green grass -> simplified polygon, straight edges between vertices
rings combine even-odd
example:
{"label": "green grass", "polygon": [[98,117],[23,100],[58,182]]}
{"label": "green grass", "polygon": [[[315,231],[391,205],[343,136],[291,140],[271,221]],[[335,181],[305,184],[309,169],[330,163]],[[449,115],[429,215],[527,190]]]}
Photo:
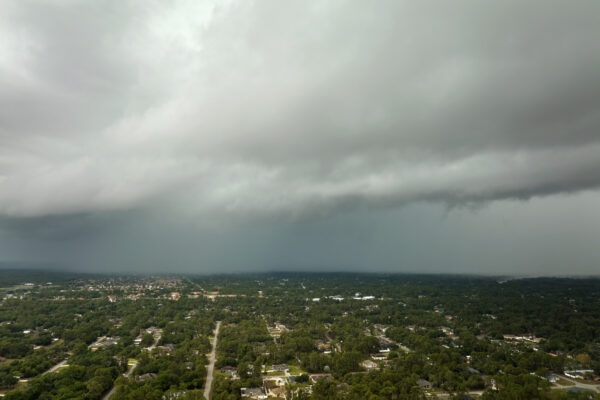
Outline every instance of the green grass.
{"label": "green grass", "polygon": [[19,382],[12,388],[4,388],[0,390],[0,394],[4,394],[10,391],[15,390],[25,390],[27,387],[28,383],[24,382]]}
{"label": "green grass", "polygon": [[289,366],[290,370],[290,375],[300,375],[307,372],[302,370],[299,366],[291,365]]}
{"label": "green grass", "polygon": [[566,386],[572,386],[575,384],[565,379],[559,378],[556,383],[557,385]]}

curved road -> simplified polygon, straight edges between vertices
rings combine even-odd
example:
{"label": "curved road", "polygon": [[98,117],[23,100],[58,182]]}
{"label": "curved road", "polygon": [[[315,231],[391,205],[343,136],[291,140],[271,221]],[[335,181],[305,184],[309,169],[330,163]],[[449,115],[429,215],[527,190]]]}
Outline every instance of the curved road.
{"label": "curved road", "polygon": [[568,389],[574,387],[576,387],[587,390],[590,390],[594,392],[600,392],[600,385],[590,384],[584,383],[580,381],[567,377],[564,375],[558,375],[560,378],[570,382],[574,384],[569,386],[563,386],[558,384],[554,384],[557,386],[553,386],[552,389]]}
{"label": "curved road", "polygon": [[[137,366],[138,362],[137,361],[128,367],[130,368],[122,375],[128,378],[133,372],[134,370]],[[113,384],[113,386],[109,392],[101,399],[103,400],[109,400],[115,392],[116,390],[115,386]],[[148,352],[151,352],[157,345],[162,335],[160,333],[155,339],[153,344],[148,348]]]}
{"label": "curved road", "polygon": [[217,321],[214,336],[211,352],[209,356],[209,362],[205,384],[204,396],[206,400],[210,400],[210,396],[213,377],[214,370],[214,366],[216,359],[216,350],[218,338],[219,328],[220,330],[221,321]]}
{"label": "curved road", "polygon": [[[129,377],[133,371],[136,367],[137,366],[137,362],[129,366],[129,368],[122,376]],[[115,392],[116,390],[116,388],[113,384],[113,386],[109,392],[101,399],[103,400],[107,400],[111,398]]]}
{"label": "curved road", "polygon": [[46,374],[55,372],[63,366],[66,366],[67,364],[68,359],[65,359],[60,362],[52,367],[48,370],[43,373],[43,375]]}

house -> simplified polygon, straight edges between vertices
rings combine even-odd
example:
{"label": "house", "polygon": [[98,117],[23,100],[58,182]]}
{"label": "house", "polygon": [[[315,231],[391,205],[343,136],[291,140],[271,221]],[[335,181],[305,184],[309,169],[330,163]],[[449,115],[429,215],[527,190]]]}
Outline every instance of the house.
{"label": "house", "polygon": [[167,355],[171,354],[174,350],[175,349],[175,345],[171,343],[170,343],[163,346],[157,346],[156,349],[163,354]]}
{"label": "house", "polygon": [[331,353],[331,344],[329,343],[327,343],[322,340],[317,340],[316,342],[316,346],[319,351],[324,353],[327,354]]}
{"label": "house", "polygon": [[360,365],[368,372],[379,369],[379,367],[377,363],[371,360],[364,360]]}
{"label": "house", "polygon": [[242,388],[240,389],[241,393],[241,397],[243,398],[255,400],[264,400],[268,398],[263,389],[259,387],[255,387],[257,388]]}
{"label": "house", "polygon": [[186,395],[186,391],[185,390],[181,390],[183,391],[172,392],[163,395],[161,399],[164,400],[177,400],[181,399]]}
{"label": "house", "polygon": [[151,379],[155,379],[157,376],[157,374],[155,373],[147,373],[136,377],[136,381],[140,382]]}
{"label": "house", "polygon": [[266,377],[263,381],[263,385],[265,392],[269,398],[286,398],[285,391],[285,386],[286,382],[284,378],[276,376],[272,377]]}
{"label": "house", "polygon": [[230,374],[231,376],[235,376],[237,373],[237,368],[232,366],[225,366],[220,369],[221,373],[226,374]]}
{"label": "house", "polygon": [[330,380],[332,379],[332,375],[329,373],[319,373],[317,374],[311,374],[309,377],[311,381],[311,382],[315,383],[320,380],[322,379],[326,380]]}
{"label": "house", "polygon": [[286,364],[280,364],[276,365],[272,365],[272,370],[275,372],[280,372],[289,373],[289,366]]}
{"label": "house", "polygon": [[376,298],[373,296],[364,296],[360,297],[360,294],[353,296],[354,301],[355,300],[373,300]]}
{"label": "house", "polygon": [[286,394],[286,390],[284,386],[278,386],[272,388],[268,390],[267,394],[269,399],[272,398],[280,398],[284,399],[287,398]]}
{"label": "house", "polygon": [[102,336],[95,342],[88,346],[92,351],[96,351],[100,348],[106,348],[110,346],[117,345],[119,340],[120,340],[120,337],[108,337]]}
{"label": "house", "polygon": [[440,328],[443,333],[448,336],[450,336],[454,334],[454,330],[449,327],[444,326]]}
{"label": "house", "polygon": [[146,332],[154,335],[158,334],[162,332],[162,329],[153,326],[146,328]]}
{"label": "house", "polygon": [[277,322],[275,324],[275,328],[280,330],[281,331],[287,331],[289,330],[287,326],[281,323]]}
{"label": "house", "polygon": [[432,383],[424,379],[418,379],[416,383],[422,389],[432,389]]}
{"label": "house", "polygon": [[545,339],[534,336],[536,335],[529,334],[521,335],[503,334],[503,337],[505,341],[527,341],[535,343],[539,343],[543,340]]}
{"label": "house", "polygon": [[582,370],[578,370],[564,371],[564,375],[571,378],[578,379],[584,379],[585,374],[592,373],[593,373],[593,370],[585,369],[580,369]]}

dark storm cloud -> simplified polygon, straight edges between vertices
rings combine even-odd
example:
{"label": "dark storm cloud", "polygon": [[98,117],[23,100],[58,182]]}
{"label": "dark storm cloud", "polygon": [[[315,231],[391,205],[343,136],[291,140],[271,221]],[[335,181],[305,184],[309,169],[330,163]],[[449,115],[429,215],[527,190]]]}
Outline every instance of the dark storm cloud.
{"label": "dark storm cloud", "polygon": [[521,198],[594,188],[600,184],[600,91],[599,10],[597,2],[458,3],[384,2],[375,7],[359,2],[306,3],[302,2],[246,2],[198,6],[191,2],[18,2],[3,3],[2,82],[0,213],[15,216],[80,213],[138,207],[171,190],[175,196],[197,198],[199,211],[255,213],[292,212],[331,207],[350,201],[399,204],[430,199],[451,202]]}
{"label": "dark storm cloud", "polygon": [[163,213],[135,212],[86,223],[87,230],[72,230],[68,240],[39,236],[32,237],[8,235],[0,230],[0,254],[7,260],[25,259],[29,262],[44,263],[51,261],[63,268],[112,272],[135,271],[158,272],[224,272],[290,270],[328,271],[451,272],[455,273],[561,275],[598,274],[599,247],[597,241],[600,218],[597,208],[600,197],[598,193],[585,192],[577,196],[550,196],[532,202],[508,201],[490,203],[474,210],[456,209],[448,213],[432,204],[414,204],[399,208],[370,210],[360,206],[325,218],[313,218],[294,221],[273,219],[224,222],[220,219],[174,219]]}
{"label": "dark storm cloud", "polygon": [[0,228],[23,236],[85,239],[91,231],[109,232],[126,222],[138,227],[139,211],[169,216],[168,224],[192,235],[201,228],[188,228],[188,220],[208,219],[215,225],[251,220],[269,227],[278,217],[294,224],[306,217],[344,215],[360,208],[389,210],[428,201],[445,206],[477,205],[500,200],[519,200],[596,190],[600,181],[600,2],[522,1],[482,2],[383,1],[374,4],[358,1],[226,1],[100,1],[92,2],[19,0],[0,3]]}

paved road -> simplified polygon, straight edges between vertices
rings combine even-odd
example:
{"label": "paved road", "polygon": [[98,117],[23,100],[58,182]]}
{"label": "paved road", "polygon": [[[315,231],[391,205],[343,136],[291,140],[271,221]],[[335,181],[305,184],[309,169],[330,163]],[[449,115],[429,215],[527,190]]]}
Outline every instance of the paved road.
{"label": "paved road", "polygon": [[567,377],[563,375],[558,375],[560,378],[568,381],[574,384],[575,385],[568,386],[564,386],[556,384],[556,386],[553,386],[552,389],[566,389],[574,387],[576,387],[596,392],[600,392],[600,385],[591,384],[587,384],[571,378]]}
{"label": "paved road", "polygon": [[160,333],[160,334],[156,336],[154,341],[152,345],[146,349],[148,350],[146,351],[151,352],[158,344],[158,343],[162,336],[162,333]]}
{"label": "paved road", "polygon": [[[129,377],[133,372],[137,365],[137,361],[130,366],[130,368],[122,375],[125,377]],[[147,349],[150,352],[156,347],[162,335],[163,334],[159,334],[155,339],[154,343]],[[116,389],[113,385],[111,390],[101,399],[104,400],[109,400],[110,398],[114,393]]]}
{"label": "paved road", "polygon": [[[129,377],[133,371],[136,367],[137,366],[137,362],[135,363],[133,363],[130,367],[122,376]],[[102,400],[106,400],[110,399],[115,392],[116,388],[114,385],[111,390],[102,398]]]}
{"label": "paved road", "polygon": [[207,376],[205,381],[205,385],[204,396],[206,400],[210,400],[210,396],[213,377],[214,370],[214,366],[216,359],[216,350],[218,338],[219,328],[220,330],[221,321],[217,321],[214,336],[212,348],[209,358],[209,363],[207,371]]}
{"label": "paved road", "polygon": [[50,369],[43,373],[44,374],[55,372],[60,368],[63,366],[65,366],[67,362],[67,359],[64,360],[50,368]]}

